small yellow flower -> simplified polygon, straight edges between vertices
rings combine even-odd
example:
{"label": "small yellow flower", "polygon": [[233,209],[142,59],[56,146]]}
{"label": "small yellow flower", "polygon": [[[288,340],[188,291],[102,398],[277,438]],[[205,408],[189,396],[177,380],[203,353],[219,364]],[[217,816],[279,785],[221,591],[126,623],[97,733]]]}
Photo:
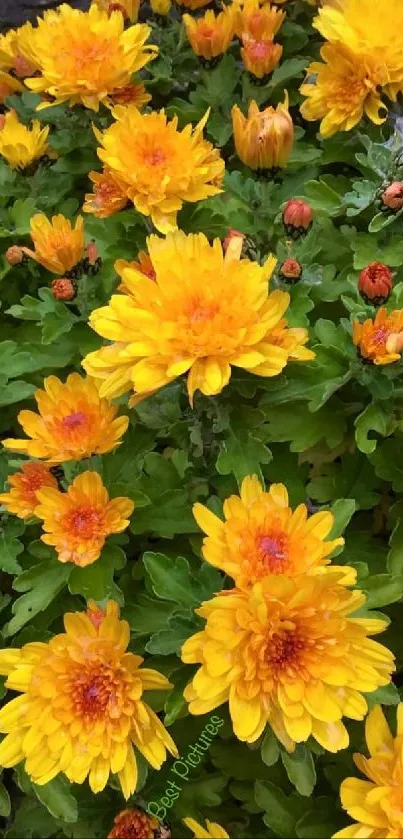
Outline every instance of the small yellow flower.
{"label": "small yellow flower", "polygon": [[89,173],[89,177],[93,184],[93,193],[86,193],[83,208],[84,212],[91,213],[100,218],[106,218],[118,212],[128,204],[128,199],[123,187],[119,182],[117,178],[113,176],[109,169],[106,166],[101,173],[93,171]]}
{"label": "small yellow flower", "polygon": [[115,602],[109,601],[102,616],[90,606],[87,613],[67,613],[64,617],[65,631],[47,642],[28,643],[20,649],[14,648],[0,651],[0,673],[7,676],[6,687],[21,694],[7,703],[0,711],[0,731],[7,734],[0,745],[0,766],[12,767],[25,760],[25,769],[34,784],[45,785],[60,773],[65,774],[70,782],[82,784],[88,776],[91,791],[99,794],[105,787],[111,773],[116,774],[126,800],[135,791],[138,777],[134,745],[155,769],[159,769],[166,758],[166,750],[177,756],[175,744],[155,713],[143,700],[144,690],[168,690],[171,686],[166,677],[154,670],[140,667],[144,659],[126,650],[131,639],[128,622],[119,620],[119,608]]}
{"label": "small yellow flower", "polygon": [[37,491],[45,486],[57,489],[58,485],[56,478],[52,474],[49,467],[40,462],[28,462],[22,466],[21,471],[8,476],[7,481],[10,486],[9,492],[5,493],[0,493],[0,504],[5,505],[7,511],[23,519],[32,517],[38,504]]}
{"label": "small yellow flower", "polygon": [[204,827],[192,818],[188,817],[188,818],[183,819],[184,823],[193,833],[193,839],[230,839],[229,835],[223,827],[217,823],[206,820],[206,827]]}
{"label": "small yellow flower", "polygon": [[237,33],[240,38],[243,35],[248,35],[256,40],[272,40],[280,29],[285,19],[285,12],[263,0],[235,0],[234,7],[238,9],[237,20]]}
{"label": "small yellow flower", "polygon": [[146,395],[186,373],[188,392],[191,401],[196,389],[209,396],[218,394],[229,382],[232,364],[262,376],[274,376],[280,373],[290,358],[312,358],[313,354],[303,348],[308,336],[305,329],[288,330],[283,315],[289,304],[289,295],[282,291],[268,292],[268,282],[275,265],[275,258],[269,257],[264,266],[232,254],[230,248],[225,255],[218,239],[211,245],[203,234],[188,235],[178,231],[162,239],[153,235],[146,241],[156,279],[145,276],[142,270],[115,265],[124,280],[125,294],[112,296],[108,306],[92,311],[90,324],[98,334],[116,343],[89,354],[82,365],[90,375],[103,380],[99,390],[102,395],[115,396],[133,388],[136,395]]}
{"label": "small yellow flower", "polygon": [[276,43],[272,40],[256,40],[248,35],[242,35],[242,45],[241,54],[244,66],[251,74],[260,79],[270,74],[276,68],[280,61],[282,55],[283,49],[281,45]]}
{"label": "small yellow flower", "polygon": [[368,780],[363,780],[353,777],[346,778],[341,784],[340,795],[343,808],[356,822],[334,834],[332,839],[353,839],[353,837],[370,837],[374,839],[400,839],[403,834],[403,803],[402,799],[403,775],[402,753],[403,745],[403,704],[398,704],[397,709],[397,736],[393,737],[380,705],[375,706],[370,712],[366,720],[365,729],[366,741],[370,757],[354,753],[354,761],[357,767]]}
{"label": "small yellow flower", "polygon": [[52,217],[51,221],[42,213],[32,215],[30,222],[30,231],[35,250],[23,247],[24,253],[38,262],[48,270],[55,274],[62,275],[74,268],[84,255],[84,235],[83,218],[78,215],[74,228],[69,220],[60,214]]}
{"label": "small yellow flower", "polygon": [[393,653],[367,636],[383,632],[388,623],[378,618],[355,617],[355,613],[365,602],[365,595],[359,590],[346,590],[355,572],[335,569],[320,575],[302,575],[293,579],[281,575],[267,576],[247,591],[234,590],[221,593],[197,609],[196,613],[206,619],[205,628],[187,640],[181,649],[184,663],[201,665],[184,692],[191,713],[196,715],[208,713],[228,701],[235,736],[242,741],[254,742],[260,737],[268,723],[285,748],[292,752],[297,742],[306,742],[311,735],[326,750],[336,752],[348,746],[349,735],[342,721],[344,716],[359,720],[367,713],[367,702],[363,695],[389,683],[394,666]]}
{"label": "small yellow flower", "polygon": [[218,56],[226,52],[231,42],[234,35],[235,11],[234,6],[228,6],[223,9],[223,11],[216,15],[210,10],[206,11],[204,15],[196,19],[188,14],[183,15],[183,20],[185,24],[187,35],[193,50],[195,54],[208,60]]}
{"label": "small yellow flower", "polygon": [[3,35],[0,35],[0,69],[4,71],[13,71],[20,79],[33,74],[36,68],[31,62],[26,59],[21,50],[25,37],[30,33],[32,26],[29,22],[18,29],[12,29]]}
{"label": "small yellow flower", "polygon": [[32,439],[5,439],[2,444],[9,450],[21,452],[35,458],[43,458],[52,463],[77,460],[96,454],[102,454],[113,450],[119,443],[128,426],[128,416],[117,417],[118,408],[104,398],[100,398],[96,383],[88,378],[83,378],[76,373],[71,373],[64,384],[55,375],[44,379],[44,390],[38,390],[34,393],[40,414],[25,409],[18,414],[18,420],[24,431]]}
{"label": "small yellow flower", "polygon": [[12,168],[24,169],[35,161],[37,161],[47,153],[48,149],[48,142],[49,126],[41,127],[40,123],[37,119],[32,122],[32,127],[30,128],[21,123],[15,111],[9,111],[5,116],[4,122],[0,128],[0,155],[5,158]]}
{"label": "small yellow flower", "polygon": [[137,22],[140,4],[140,0],[117,0],[117,3],[112,0],[92,0],[91,5],[96,6],[99,10],[108,12],[110,14],[114,11],[121,11],[124,17],[133,23]]}
{"label": "small yellow flower", "polygon": [[115,122],[103,134],[97,133],[102,146],[97,152],[100,158],[108,168],[113,178],[117,179],[138,212],[150,217],[158,231],[165,233],[176,229],[176,216],[185,201],[195,202],[220,193],[224,171],[224,163],[214,146],[204,139],[202,132],[208,118],[209,111],[193,130],[189,123],[179,132],[177,116],[168,121],[164,111],[141,114],[135,106],[123,107],[119,106],[114,109]]}
{"label": "small yellow flower", "polygon": [[361,357],[370,361],[377,365],[390,364],[400,360],[403,347],[403,309],[393,311],[388,314],[386,308],[380,308],[374,319],[368,319],[361,323],[355,320],[353,324],[353,340]]}
{"label": "small yellow flower", "polygon": [[0,69],[0,104],[3,104],[7,98],[15,93],[21,93],[24,89],[24,88],[20,81],[16,78],[7,73]]}
{"label": "small yellow flower", "polygon": [[[45,93],[53,98],[53,105],[68,101],[73,105],[79,103],[97,112],[101,102],[110,107],[112,95],[131,83],[133,75],[155,57],[158,51],[157,47],[145,43],[151,31],[149,25],[135,24],[124,31],[124,17],[119,11],[112,12],[110,16],[93,5],[88,12],[83,12],[64,4],[57,9],[45,12],[43,18],[38,20],[38,26],[30,31],[23,40],[24,55],[38,67],[40,75],[26,80],[26,85],[39,94]],[[38,107],[49,107],[49,100]]]}
{"label": "small yellow flower", "polygon": [[236,104],[232,109],[232,117],[235,146],[238,157],[245,164],[253,169],[275,169],[285,167],[291,154],[294,140],[294,126],[288,110],[288,95],[286,94],[284,103],[278,104],[276,108],[270,106],[260,111],[255,101],[250,102],[247,117],[244,116]]}
{"label": "small yellow flower", "polygon": [[171,0],[151,0],[151,7],[154,14],[164,16],[168,15],[170,11],[172,3]]}

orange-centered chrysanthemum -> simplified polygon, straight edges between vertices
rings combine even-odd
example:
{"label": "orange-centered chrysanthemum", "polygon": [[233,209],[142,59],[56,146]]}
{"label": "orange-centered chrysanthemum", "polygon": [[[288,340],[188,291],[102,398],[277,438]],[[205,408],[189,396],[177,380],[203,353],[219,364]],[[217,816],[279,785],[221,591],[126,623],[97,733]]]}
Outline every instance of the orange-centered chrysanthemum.
{"label": "orange-centered chrysanthemum", "polygon": [[378,365],[390,364],[400,360],[403,347],[403,310],[394,310],[388,314],[386,308],[380,308],[376,314],[374,320],[368,319],[361,323],[356,320],[353,324],[353,340],[361,357]]}
{"label": "orange-centered chrysanthemum", "polygon": [[166,758],[166,750],[177,756],[175,744],[154,712],[141,698],[144,690],[166,690],[171,686],[166,677],[154,670],[141,667],[143,658],[126,651],[131,636],[128,622],[119,620],[119,607],[112,601],[107,604],[102,620],[93,622],[87,613],[67,613],[64,618],[65,632],[46,643],[29,643],[20,649],[0,650],[0,672],[7,676],[6,687],[23,695],[9,701],[0,712],[0,731],[7,734],[0,746],[0,766],[11,767],[25,760],[25,770],[35,784],[44,785],[63,772],[72,783],[83,783],[89,775],[89,786],[95,794],[105,789],[110,773],[117,774],[125,799],[135,791],[137,780],[137,767],[133,744],[155,769],[159,769]]}
{"label": "orange-centered chrysanthemum", "polygon": [[192,714],[206,714],[228,700],[235,735],[242,741],[253,742],[257,740],[268,722],[287,749],[292,750],[296,742],[305,742],[311,735],[327,750],[335,752],[347,746],[350,739],[341,717],[363,719],[368,705],[362,695],[390,682],[390,675],[394,668],[392,652],[367,636],[383,631],[387,624],[381,619],[354,617],[354,613],[366,602],[363,592],[347,590],[344,572],[336,569],[320,576],[301,575],[294,579],[283,576],[268,576],[247,591],[234,590],[217,596],[195,611],[206,620],[205,628],[187,640],[182,649],[182,658],[185,663],[202,665],[184,692]]}
{"label": "orange-centered chrysanthemum", "polygon": [[188,14],[183,15],[183,20],[185,24],[187,36],[195,54],[209,60],[218,56],[226,52],[231,42],[234,35],[234,31],[236,15],[236,11],[234,6],[226,6],[219,14],[215,15],[213,11],[207,10],[203,16],[196,19]]}
{"label": "orange-centered chrysanthemum", "polygon": [[38,505],[35,509],[35,515],[43,520],[44,534],[41,538],[44,543],[54,546],[60,562],[70,562],[82,567],[92,564],[99,558],[103,546],[108,535],[121,532],[127,528],[135,504],[128,497],[118,497],[110,500],[108,493],[98,473],[87,471],[77,476],[65,493],[53,488],[44,488],[37,491]]}
{"label": "orange-centered chrysanthemum", "polygon": [[370,757],[354,753],[354,761],[357,767],[368,780],[363,780],[353,777],[346,778],[341,785],[340,794],[343,807],[356,822],[334,834],[333,839],[352,839],[360,837],[364,839],[403,839],[403,799],[402,795],[403,783],[403,703],[397,706],[397,736],[393,737],[380,705],[373,707],[366,720],[365,727],[366,741]]}
{"label": "orange-centered chrysanthemum", "polygon": [[195,202],[219,193],[224,173],[224,163],[216,149],[203,138],[203,129],[208,119],[209,111],[193,130],[189,123],[179,132],[177,116],[168,121],[164,111],[142,114],[132,105],[127,107],[117,106],[113,111],[116,121],[103,133],[96,133],[102,145],[97,154],[110,170],[112,177],[116,177],[137,210],[150,218],[160,232],[166,233],[176,228],[177,213],[185,201]]}
{"label": "orange-centered chrysanthemum", "polygon": [[82,364],[88,373],[103,380],[100,390],[101,395],[115,396],[133,388],[136,395],[146,395],[168,383],[184,373],[188,373],[187,383],[190,400],[197,389],[209,396],[218,394],[230,380],[231,364],[262,376],[277,376],[290,358],[309,360],[314,355],[303,346],[308,337],[305,329],[288,329],[282,317],[289,304],[289,295],[281,291],[268,292],[268,282],[276,261],[270,256],[263,267],[247,259],[234,258],[229,248],[224,256],[221,242],[217,240],[211,245],[203,234],[187,235],[179,231],[163,239],[153,235],[146,240],[155,275],[155,281],[134,267],[121,269],[125,290],[124,295],[113,295],[108,306],[91,312],[90,323],[98,334],[114,343],[89,354]]}
{"label": "orange-centered chrysanthemum", "polygon": [[9,111],[5,116],[0,131],[0,156],[6,159],[11,167],[17,169],[23,169],[36,161],[38,162],[48,151],[48,142],[49,126],[42,127],[38,120],[34,120],[29,127],[20,122],[16,111]]}
{"label": "orange-centered chrysanthemum", "polygon": [[250,102],[246,117],[237,105],[233,105],[232,112],[233,132],[236,152],[240,160],[246,165],[255,170],[282,168],[286,166],[292,150],[294,139],[294,129],[293,122],[288,109],[288,94],[285,94],[285,99],[283,103],[279,103],[276,108],[269,106],[261,111],[255,101]]}
{"label": "orange-centered chrysanthemum", "polygon": [[81,216],[77,217],[74,228],[70,221],[61,214],[52,217],[51,222],[43,213],[33,214],[30,220],[30,232],[35,250],[23,246],[22,251],[38,262],[48,270],[61,276],[73,268],[80,261],[84,254],[84,235],[83,220]]}
{"label": "orange-centered chrysanthemum", "polygon": [[[110,97],[132,81],[132,74],[139,70],[155,57],[158,51],[157,47],[145,44],[151,30],[149,26],[137,23],[124,31],[124,16],[118,11],[109,14],[93,5],[87,13],[63,4],[56,10],[46,11],[37,26],[28,32],[23,44],[24,54],[39,70],[39,75],[26,80],[26,85],[39,94],[45,93],[53,99],[53,105],[67,101],[73,105],[79,103],[98,112],[100,102],[110,106]],[[48,100],[38,107],[49,107]]]}
{"label": "orange-centered chrysanthemum", "polygon": [[156,818],[143,811],[136,808],[129,808],[120,812],[114,819],[114,826],[108,835],[108,839],[158,839],[158,830],[160,823]]}
{"label": "orange-centered chrysanthemum", "polygon": [[280,29],[285,18],[285,12],[263,0],[236,0],[233,6],[238,7],[237,24],[237,33],[239,37],[246,34],[257,40],[264,39],[273,39],[275,35]]}
{"label": "orange-centered chrysanthemum", "polygon": [[4,504],[8,512],[16,515],[21,518],[26,519],[34,515],[34,511],[38,504],[37,491],[44,487],[58,488],[58,484],[56,479],[52,474],[49,467],[40,462],[28,462],[22,466],[21,471],[8,476],[7,481],[10,486],[9,492],[0,493],[0,504]]}
{"label": "orange-centered chrysanthemum", "polygon": [[116,177],[115,179],[109,169],[106,167],[101,173],[93,171],[89,173],[89,177],[93,184],[93,193],[86,193],[83,208],[84,212],[91,213],[100,218],[106,218],[118,212],[128,204],[128,198],[123,187]]}
{"label": "orange-centered chrysanthemum", "polygon": [[342,538],[326,541],[334,523],[334,517],[330,511],[321,511],[309,517],[305,504],[300,504],[294,512],[289,506],[287,489],[283,484],[273,484],[266,493],[256,475],[243,479],[240,496],[234,494],[224,501],[224,522],[199,502],[194,505],[193,512],[198,524],[207,535],[203,543],[203,558],[233,578],[237,587],[247,588],[267,575],[282,574],[292,577],[312,571],[322,570],[329,562],[328,558],[334,549],[345,542]]}
{"label": "orange-centered chrysanthemum", "polygon": [[30,439],[7,439],[2,442],[6,448],[27,454],[31,457],[43,458],[52,463],[77,460],[96,454],[103,454],[112,450],[120,443],[120,439],[127,429],[129,420],[127,416],[117,417],[118,409],[106,399],[100,397],[97,385],[93,380],[74,373],[69,375],[65,384],[53,375],[44,379],[44,390],[38,390],[34,393],[40,414],[27,410],[21,411],[18,415],[18,421]]}

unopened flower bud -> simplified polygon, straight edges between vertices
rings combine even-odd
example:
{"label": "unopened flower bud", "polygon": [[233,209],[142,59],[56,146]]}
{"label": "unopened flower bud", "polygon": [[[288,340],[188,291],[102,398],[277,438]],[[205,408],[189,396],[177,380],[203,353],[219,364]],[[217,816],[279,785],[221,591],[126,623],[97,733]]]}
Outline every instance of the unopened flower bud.
{"label": "unopened flower bud", "polygon": [[246,165],[255,170],[270,170],[275,171],[286,166],[292,150],[294,138],[294,129],[293,122],[288,110],[288,96],[286,93],[284,103],[279,103],[276,108],[269,106],[260,111],[255,101],[250,103],[246,118],[236,104],[232,109],[232,117],[235,146],[238,157]]}
{"label": "unopened flower bud", "polygon": [[76,296],[76,285],[71,278],[62,278],[54,279],[51,284],[51,289],[54,296],[56,300],[63,301],[67,302],[73,300]]}
{"label": "unopened flower bud", "polygon": [[294,258],[288,258],[282,263],[280,270],[280,276],[283,281],[289,284],[293,284],[297,282],[300,278],[302,274],[302,267],[298,261]]}
{"label": "unopened flower bud", "polygon": [[24,252],[20,247],[16,245],[11,245],[7,250],[5,254],[6,259],[9,264],[13,266],[21,264],[24,258]]}
{"label": "unopened flower bud", "polygon": [[390,183],[383,192],[381,196],[381,202],[384,208],[386,208],[396,212],[403,207],[403,182],[397,182]]}
{"label": "unopened flower bud", "polygon": [[88,259],[88,260],[91,265],[95,264],[95,263],[99,257],[99,255],[97,247],[94,241],[93,241],[88,244],[87,245],[85,249],[85,254]]}
{"label": "unopened flower bud", "polygon": [[223,249],[225,253],[232,242],[237,241],[240,245],[240,252],[242,251],[242,247],[246,236],[240,231],[234,228],[230,228],[227,233],[223,242]]}
{"label": "unopened flower bud", "polygon": [[382,263],[374,262],[369,264],[360,272],[358,280],[358,289],[361,296],[365,301],[374,305],[380,305],[386,301],[389,297],[393,286],[393,276],[391,271],[388,266]]}
{"label": "unopened flower bud", "polygon": [[287,235],[295,239],[307,233],[313,221],[313,212],[311,207],[305,200],[293,198],[288,200],[284,207],[282,215],[283,224]]}

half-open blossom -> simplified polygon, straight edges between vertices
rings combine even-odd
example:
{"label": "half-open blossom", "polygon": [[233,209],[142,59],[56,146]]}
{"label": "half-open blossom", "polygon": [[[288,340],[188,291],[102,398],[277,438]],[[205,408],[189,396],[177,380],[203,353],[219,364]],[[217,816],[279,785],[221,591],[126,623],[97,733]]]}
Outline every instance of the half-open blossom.
{"label": "half-open blossom", "polygon": [[98,793],[104,789],[111,773],[116,774],[126,800],[135,791],[138,773],[134,745],[155,769],[159,769],[166,758],[166,750],[177,756],[175,744],[155,713],[143,700],[143,691],[166,690],[171,686],[166,677],[154,670],[140,667],[144,659],[126,650],[130,640],[129,623],[119,620],[119,608],[115,602],[109,601],[99,626],[84,612],[67,613],[64,617],[64,631],[47,642],[28,643],[21,648],[0,650],[0,672],[7,676],[6,687],[21,694],[7,703],[0,711],[0,731],[7,734],[0,745],[0,766],[11,767],[25,761],[25,770],[34,784],[45,785],[60,773],[65,773],[70,782],[82,784],[88,776],[91,792]]}
{"label": "half-open blossom", "polygon": [[206,827],[205,827],[192,818],[188,817],[188,818],[183,819],[184,823],[193,834],[193,839],[230,839],[229,835],[223,827],[217,823],[206,820]]}
{"label": "half-open blossom", "polygon": [[386,302],[390,295],[393,285],[393,276],[391,271],[388,266],[383,263],[377,262],[370,263],[362,269],[359,275],[358,282],[358,289],[362,297],[368,302],[377,305]]}
{"label": "half-open blossom", "polygon": [[302,272],[302,267],[300,263],[295,258],[289,257],[281,264],[279,271],[280,278],[286,283],[291,285],[297,282],[301,278]]}
{"label": "half-open blossom", "polygon": [[183,15],[183,19],[189,41],[195,54],[202,57],[207,60],[214,58],[226,52],[234,36],[235,14],[235,10],[234,6],[225,6],[221,12],[216,15],[213,11],[207,10],[203,16],[196,19],[188,14]]}
{"label": "half-open blossom", "polygon": [[282,219],[286,234],[294,239],[307,233],[313,222],[313,211],[311,205],[303,199],[291,198],[286,203],[283,209],[282,215]]}
{"label": "half-open blossom", "polygon": [[[264,266],[246,259],[235,258],[230,249],[224,255],[222,245],[218,239],[211,245],[203,234],[187,235],[179,230],[163,239],[153,235],[147,239],[148,250],[155,273],[155,281],[133,267],[121,269],[126,294],[113,295],[108,306],[92,311],[90,324],[98,334],[114,343],[89,354],[83,364],[88,373],[103,380],[99,390],[102,395],[115,396],[133,388],[136,394],[145,396],[187,372],[188,393],[191,400],[196,389],[209,396],[219,394],[230,378],[232,365],[262,376],[274,376],[279,374],[290,358],[312,358],[313,354],[303,348],[308,336],[306,330],[289,330],[282,318],[289,304],[289,295],[282,291],[268,292],[268,282],[275,265],[275,258],[269,257]],[[288,332],[292,346],[288,350],[284,344]]]}
{"label": "half-open blossom", "polygon": [[153,816],[142,810],[135,808],[128,808],[118,813],[114,820],[114,825],[112,829],[109,833],[107,839],[160,839],[159,832],[160,822]]}
{"label": "half-open blossom", "polygon": [[296,742],[305,742],[312,735],[324,749],[335,752],[348,746],[349,736],[341,718],[363,719],[367,711],[367,701],[363,695],[389,683],[394,666],[393,653],[367,636],[384,631],[388,623],[380,618],[355,617],[355,613],[365,602],[365,595],[358,590],[348,591],[344,572],[336,569],[321,575],[302,575],[293,579],[282,575],[265,577],[248,591],[234,590],[219,594],[195,611],[206,620],[205,628],[188,639],[182,647],[182,658],[185,663],[201,665],[184,692],[191,714],[206,714],[227,701],[235,735],[240,740],[254,742],[260,737],[268,723],[285,747],[292,752]]}
{"label": "half-open blossom", "polygon": [[89,177],[93,184],[93,193],[86,193],[83,208],[84,212],[91,213],[100,218],[106,218],[118,212],[126,207],[129,201],[123,186],[116,177],[115,178],[106,166],[101,173],[93,171],[89,173]]}
{"label": "half-open blossom", "polygon": [[108,12],[110,15],[114,11],[120,11],[124,17],[133,23],[137,22],[140,4],[140,0],[117,0],[117,3],[112,0],[92,0],[92,5],[97,6],[100,10]]}
{"label": "half-open blossom", "polygon": [[[34,92],[50,96],[54,105],[67,101],[72,105],[79,103],[92,110],[98,111],[100,103],[111,105],[110,96],[131,83],[133,73],[137,72],[156,56],[158,48],[145,43],[150,33],[150,27],[144,24],[135,24],[124,31],[124,16],[117,10],[109,15],[94,5],[86,12],[75,9],[64,3],[55,10],[46,11],[36,27],[31,29],[24,41],[24,53],[38,68],[40,74],[24,81]],[[38,107],[50,107],[48,99]]]}
{"label": "half-open blossom", "polygon": [[128,426],[128,416],[117,416],[118,408],[110,403],[108,399],[100,397],[97,383],[72,372],[64,383],[55,376],[50,376],[44,379],[44,390],[36,390],[35,395],[39,413],[29,410],[19,411],[18,420],[24,431],[30,439],[18,439],[10,438],[3,441],[3,445],[10,450],[24,453],[31,457],[43,458],[52,463],[81,459],[96,454],[102,454],[113,450],[119,443]]}
{"label": "half-open blossom", "polygon": [[242,34],[242,43],[241,54],[244,66],[247,71],[257,78],[262,79],[271,73],[279,63],[283,52],[283,47],[270,39],[261,39],[257,40],[247,34]]}
{"label": "half-open blossom", "polygon": [[207,535],[203,542],[203,556],[206,561],[232,577],[237,587],[246,589],[269,574],[282,574],[292,577],[311,572],[321,574],[330,561],[329,557],[336,547],[344,544],[343,538],[327,540],[334,523],[334,517],[330,511],[320,511],[309,517],[306,505],[301,503],[294,512],[289,505],[287,489],[283,484],[272,484],[268,492],[264,490],[256,475],[243,479],[240,495],[232,495],[224,501],[222,520],[201,503],[195,503],[193,513],[198,524]]}
{"label": "half-open blossom", "polygon": [[266,0],[237,0],[234,4],[238,8],[238,12],[236,25],[237,29],[237,33],[239,37],[245,34],[257,40],[272,40],[281,27],[285,17],[285,12],[272,5]]}
{"label": "half-open blossom", "polygon": [[34,250],[24,247],[22,249],[24,253],[38,262],[48,270],[55,274],[62,275],[74,268],[84,255],[84,233],[83,218],[78,216],[73,228],[71,221],[61,214],[54,216],[50,220],[42,213],[37,213],[30,218],[30,233],[34,246]]}
{"label": "half-open blossom", "polygon": [[39,161],[48,151],[48,142],[49,126],[43,127],[37,119],[33,121],[30,128],[21,123],[15,111],[9,111],[6,115],[3,123],[0,129],[0,156],[6,159],[9,164],[12,168],[24,169],[35,161]]}
{"label": "half-open blossom", "polygon": [[252,169],[275,169],[285,167],[291,154],[294,140],[294,129],[293,122],[288,109],[288,95],[286,94],[284,103],[279,103],[276,108],[269,106],[260,112],[255,100],[249,104],[248,113],[246,118],[236,104],[232,109],[232,117],[234,137],[236,152],[240,160]]}
{"label": "half-open blossom", "polygon": [[220,193],[225,164],[216,148],[203,138],[203,130],[208,118],[209,110],[192,132],[192,124],[187,124],[182,131],[178,131],[178,120],[176,116],[169,122],[164,111],[141,114],[135,106],[117,106],[114,110],[115,122],[103,133],[96,133],[102,145],[98,150],[99,157],[109,169],[113,177],[117,177],[128,198],[132,201],[138,212],[150,217],[159,232],[166,233],[176,228],[177,214],[185,201],[195,202]]}
{"label": "half-open blossom", "polygon": [[55,547],[59,562],[70,562],[81,567],[91,564],[99,558],[106,538],[113,533],[120,533],[128,527],[134,504],[127,496],[110,499],[99,473],[87,471],[77,476],[65,492],[52,488],[43,488],[37,492],[38,504],[35,510],[35,515],[43,520],[44,533],[41,538],[43,542]]}
{"label": "half-open blossom", "polygon": [[34,461],[23,464],[20,471],[8,476],[7,481],[10,487],[9,491],[0,493],[0,504],[5,505],[7,511],[23,519],[32,517],[38,504],[37,491],[44,487],[58,488],[58,484],[56,479],[52,474],[49,467],[43,463]]}
{"label": "half-open blossom", "polygon": [[403,804],[401,791],[403,786],[403,767],[402,760],[403,738],[403,704],[398,704],[397,709],[397,732],[395,738],[392,734],[381,707],[377,705],[370,712],[365,721],[365,734],[369,757],[359,754],[354,754],[354,763],[367,780],[351,777],[346,778],[342,783],[340,789],[341,804],[355,823],[334,833],[333,839],[353,839],[353,837],[369,837],[373,839],[399,839],[403,834]]}
{"label": "half-open blossom", "polygon": [[383,365],[393,363],[400,360],[403,347],[403,309],[394,310],[388,314],[386,308],[380,308],[373,319],[367,319],[362,323],[355,320],[353,324],[353,340],[361,357],[377,365]]}

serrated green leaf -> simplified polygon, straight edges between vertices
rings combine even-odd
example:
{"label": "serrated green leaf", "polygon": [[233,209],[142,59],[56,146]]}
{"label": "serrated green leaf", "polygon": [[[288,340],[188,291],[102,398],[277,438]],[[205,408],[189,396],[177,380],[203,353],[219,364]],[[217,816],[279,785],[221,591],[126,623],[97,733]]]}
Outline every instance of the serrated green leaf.
{"label": "serrated green leaf", "polygon": [[52,561],[40,563],[27,571],[23,572],[14,582],[14,588],[18,591],[26,592],[14,602],[12,608],[13,616],[9,622],[3,629],[3,634],[7,637],[17,633],[24,625],[47,607],[62,589],[65,585],[71,572],[71,566],[59,563],[54,558]]}
{"label": "serrated green leaf", "polygon": [[297,744],[294,752],[290,753],[283,750],[281,752],[281,757],[289,779],[301,796],[311,796],[316,783],[316,775],[315,766],[312,754],[306,745],[302,744]]}
{"label": "serrated green leaf", "polygon": [[263,762],[268,766],[274,765],[278,760],[280,756],[280,749],[279,742],[271,728],[268,725],[261,746],[261,754]]}
{"label": "serrated green leaf", "polygon": [[40,801],[48,810],[52,816],[65,822],[77,822],[78,812],[77,802],[71,792],[71,786],[69,782],[60,776],[59,776],[43,786],[33,784],[33,788],[37,797]]}

